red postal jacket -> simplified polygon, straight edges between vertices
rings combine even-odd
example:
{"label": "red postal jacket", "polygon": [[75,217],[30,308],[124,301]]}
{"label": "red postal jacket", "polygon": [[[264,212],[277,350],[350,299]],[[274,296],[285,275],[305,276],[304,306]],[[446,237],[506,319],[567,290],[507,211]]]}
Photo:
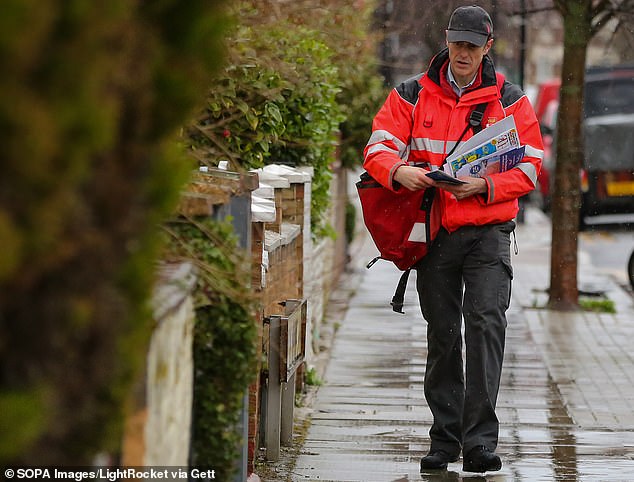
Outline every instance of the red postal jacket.
{"label": "red postal jacket", "polygon": [[[399,166],[409,164],[422,164],[427,167],[441,166],[467,125],[469,116],[476,105],[488,102],[483,118],[483,128],[509,115],[514,116],[521,144],[526,146],[525,155],[521,163],[513,169],[486,177],[487,193],[473,196],[459,201],[447,191],[438,189],[434,207],[434,217],[440,217],[442,226],[451,232],[464,225],[480,225],[505,222],[514,218],[518,211],[518,198],[535,189],[543,155],[543,145],[538,122],[528,99],[518,87],[505,80],[503,75],[495,72],[493,62],[485,55],[474,85],[458,99],[445,77],[449,63],[448,50],[444,49],[432,59],[428,71],[404,82],[391,91],[385,103],[374,118],[372,134],[364,152],[364,167],[371,176],[384,186],[392,190],[405,189],[393,181],[393,174]],[[461,142],[465,141],[474,134],[470,128]]]}

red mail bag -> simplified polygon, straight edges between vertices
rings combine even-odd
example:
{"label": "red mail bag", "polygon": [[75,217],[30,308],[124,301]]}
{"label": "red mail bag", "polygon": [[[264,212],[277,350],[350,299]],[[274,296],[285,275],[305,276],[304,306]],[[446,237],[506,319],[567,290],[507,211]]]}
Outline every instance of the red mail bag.
{"label": "red mail bag", "polygon": [[435,188],[429,188],[424,190],[412,191],[403,188],[395,192],[384,187],[365,171],[356,185],[362,208],[364,222],[380,254],[380,258],[392,261],[400,270],[406,270],[412,267],[427,254],[428,245],[438,232],[439,223],[432,223],[432,205],[435,192]]}
{"label": "red mail bag", "polygon": [[438,211],[431,211],[436,188],[428,188],[424,190],[412,191],[403,188],[395,192],[384,187],[365,171],[356,185],[362,208],[364,222],[381,256],[371,261],[366,267],[370,268],[379,258],[391,261],[401,270],[405,270],[398,283],[396,291],[390,304],[395,312],[403,313],[404,296],[409,275],[415,264],[421,260],[427,253],[429,245],[436,235],[440,226],[438,215],[434,216]]}

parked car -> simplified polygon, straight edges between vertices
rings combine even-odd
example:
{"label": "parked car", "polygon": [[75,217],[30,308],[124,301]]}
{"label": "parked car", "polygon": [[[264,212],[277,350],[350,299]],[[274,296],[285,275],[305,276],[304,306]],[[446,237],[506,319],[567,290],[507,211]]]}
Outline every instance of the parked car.
{"label": "parked car", "polygon": [[[582,203],[580,216],[582,221],[587,216],[606,214],[634,213],[634,66],[621,66],[610,68],[597,68],[589,69],[586,74],[584,105],[584,133],[585,141],[583,167],[580,173],[581,179]],[[544,172],[540,177],[540,181],[547,180],[548,187],[541,189],[544,196],[544,206],[549,207],[556,160],[556,129],[558,100],[550,100],[542,110],[540,120],[545,143]]]}

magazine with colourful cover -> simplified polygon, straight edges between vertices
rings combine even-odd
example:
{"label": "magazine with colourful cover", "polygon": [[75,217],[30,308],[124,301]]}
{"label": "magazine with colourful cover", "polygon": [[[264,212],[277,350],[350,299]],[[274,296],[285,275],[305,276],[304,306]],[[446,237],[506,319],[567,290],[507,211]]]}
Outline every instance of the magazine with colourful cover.
{"label": "magazine with colourful cover", "polygon": [[481,177],[499,172],[504,172],[516,166],[523,159],[525,151],[525,145],[511,150],[483,157],[464,165],[456,171],[456,177]]}
{"label": "magazine with colourful cover", "polygon": [[[521,148],[520,142],[513,116],[511,115],[484,129],[458,147],[453,155],[448,157],[444,169],[446,173],[454,177],[462,175],[477,175],[469,172],[469,166],[478,161],[480,167],[472,166],[474,171],[481,171],[484,167],[486,172],[480,172],[478,176],[492,173],[494,169],[500,170],[499,160],[502,154]],[[504,161],[507,165],[516,157],[506,156]],[[513,154],[517,157],[518,150]]]}

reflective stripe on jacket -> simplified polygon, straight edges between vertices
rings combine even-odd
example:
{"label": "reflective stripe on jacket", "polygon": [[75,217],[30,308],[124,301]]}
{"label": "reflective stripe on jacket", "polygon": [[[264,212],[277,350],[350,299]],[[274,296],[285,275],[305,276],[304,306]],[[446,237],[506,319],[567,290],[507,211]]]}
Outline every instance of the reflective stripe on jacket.
{"label": "reflective stripe on jacket", "polygon": [[[485,56],[473,86],[458,98],[447,81],[446,74],[449,63],[448,49],[445,49],[434,57],[427,72],[406,81],[391,91],[386,101],[375,117],[372,134],[364,151],[364,168],[381,184],[395,191],[401,187],[393,180],[394,171],[401,165],[423,164],[423,166],[441,166],[467,125],[469,116],[476,105],[488,102],[483,119],[483,128],[513,114],[521,143],[526,146],[525,157],[519,165],[508,171],[487,176],[487,193],[473,196],[459,201],[447,191],[439,188],[435,209],[441,209],[442,225],[451,232],[464,225],[479,225],[505,222],[514,218],[518,210],[518,198],[535,189],[543,155],[543,145],[538,122],[528,99],[518,87],[505,80],[503,75],[495,72],[492,61]],[[470,128],[462,142],[474,135]]]}

